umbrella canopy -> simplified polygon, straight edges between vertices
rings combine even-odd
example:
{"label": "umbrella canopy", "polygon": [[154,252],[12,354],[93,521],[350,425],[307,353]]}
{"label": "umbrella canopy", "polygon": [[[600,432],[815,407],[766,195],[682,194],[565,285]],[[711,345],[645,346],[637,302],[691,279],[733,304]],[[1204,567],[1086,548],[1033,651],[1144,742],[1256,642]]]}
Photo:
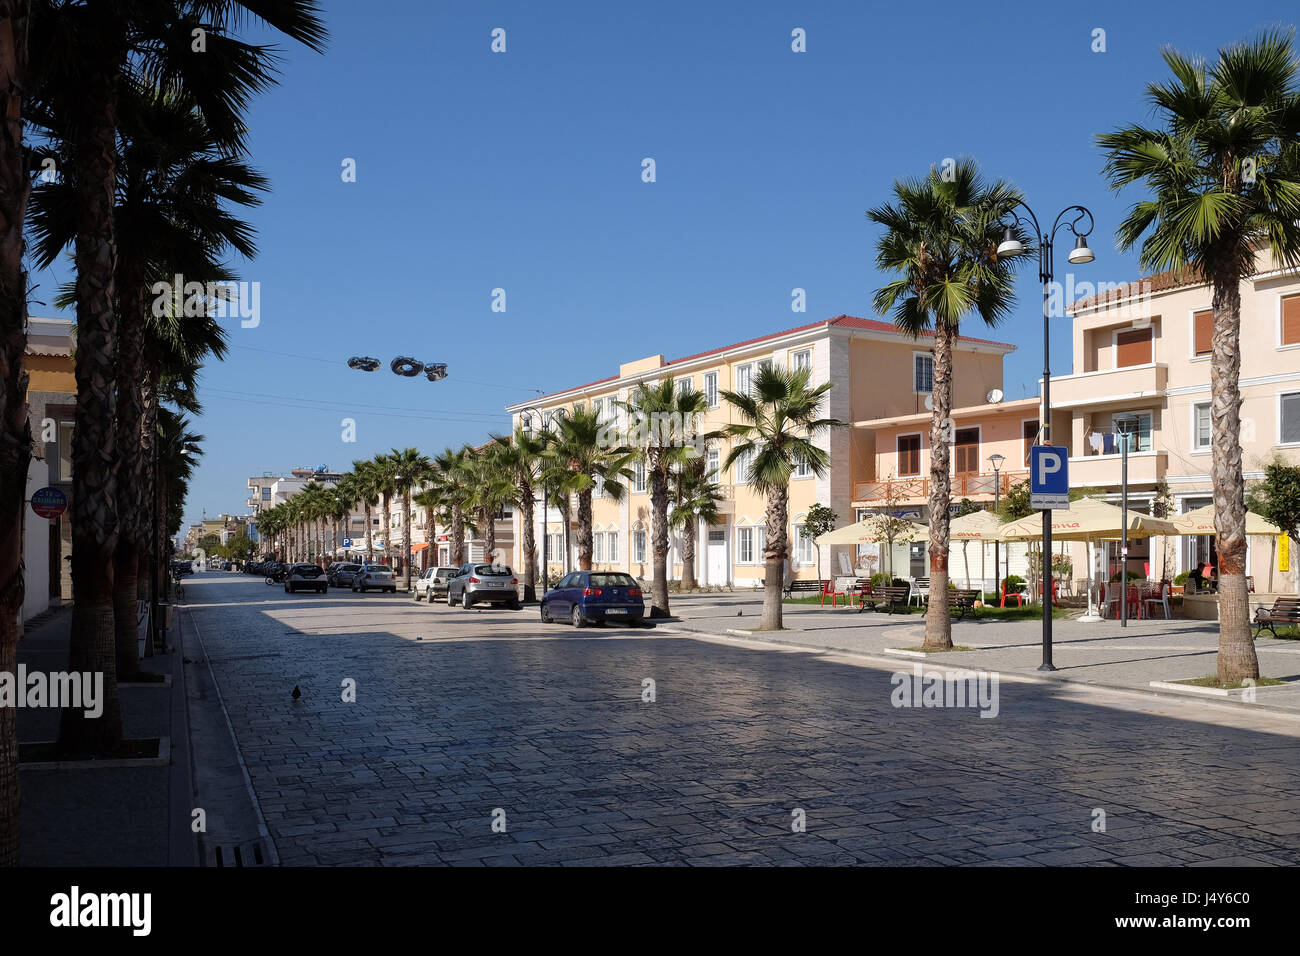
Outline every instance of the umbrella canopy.
{"label": "umbrella canopy", "polygon": [[990,511],[980,510],[951,520],[949,524],[950,541],[975,540],[993,541],[1000,540],[1000,522],[996,514]]}
{"label": "umbrella canopy", "polygon": [[[1052,518],[1052,536],[1055,541],[1086,541],[1092,539],[1119,539],[1127,523],[1128,538],[1140,538],[1153,536],[1178,534],[1173,522],[1130,510],[1125,514],[1119,507],[1094,499],[1084,498],[1070,503],[1070,511],[1054,510]],[[999,537],[1002,541],[1035,539],[1042,536],[1042,513],[1019,519],[1002,526]]]}
{"label": "umbrella canopy", "polygon": [[[1211,504],[1174,517],[1170,520],[1177,530],[1173,533],[1181,535],[1215,535],[1215,507]],[[1246,516],[1246,535],[1281,535],[1281,529],[1270,523],[1260,515],[1247,511]]]}
{"label": "umbrella canopy", "polygon": [[[873,519],[867,519],[826,533],[814,539],[817,546],[830,545],[852,545],[874,543],[884,540],[873,525]],[[927,526],[911,522],[912,540],[922,540],[928,533]]]}

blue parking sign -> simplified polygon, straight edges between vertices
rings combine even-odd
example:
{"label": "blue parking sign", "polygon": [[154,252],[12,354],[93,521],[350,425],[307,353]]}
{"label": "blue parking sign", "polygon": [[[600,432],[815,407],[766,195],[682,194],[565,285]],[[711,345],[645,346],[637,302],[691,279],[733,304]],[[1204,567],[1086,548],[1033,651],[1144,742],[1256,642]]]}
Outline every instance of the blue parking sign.
{"label": "blue parking sign", "polygon": [[349,548],[352,546],[352,542],[350,538],[344,537],[341,541],[341,546],[344,548]]}
{"label": "blue parking sign", "polygon": [[1030,448],[1030,485],[1031,507],[1035,509],[1069,510],[1068,450],[1064,446],[1036,445]]}

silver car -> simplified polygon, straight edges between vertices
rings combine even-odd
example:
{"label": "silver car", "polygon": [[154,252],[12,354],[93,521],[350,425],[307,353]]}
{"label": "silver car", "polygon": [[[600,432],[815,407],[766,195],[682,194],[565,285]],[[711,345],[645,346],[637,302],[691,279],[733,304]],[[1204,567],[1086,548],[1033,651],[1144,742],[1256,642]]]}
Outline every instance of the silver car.
{"label": "silver car", "polygon": [[437,567],[426,569],[420,577],[413,582],[412,587],[413,596],[415,601],[425,600],[431,602],[435,596],[445,595],[450,578],[456,575],[459,569],[452,567]]}
{"label": "silver car", "polygon": [[516,611],[521,607],[517,589],[518,581],[510,567],[494,564],[466,564],[450,579],[447,589],[447,604],[453,607],[458,601],[462,607],[467,609],[479,603],[505,604]]}
{"label": "silver car", "polygon": [[368,564],[363,566],[353,574],[351,589],[354,592],[364,592],[371,589],[396,593],[396,581],[394,573],[390,566],[378,564]]}
{"label": "silver car", "polygon": [[324,572],[317,565],[309,563],[299,563],[289,566],[284,579],[284,592],[289,593],[294,593],[300,590],[313,590],[319,593],[326,593],[327,587],[327,582]]}

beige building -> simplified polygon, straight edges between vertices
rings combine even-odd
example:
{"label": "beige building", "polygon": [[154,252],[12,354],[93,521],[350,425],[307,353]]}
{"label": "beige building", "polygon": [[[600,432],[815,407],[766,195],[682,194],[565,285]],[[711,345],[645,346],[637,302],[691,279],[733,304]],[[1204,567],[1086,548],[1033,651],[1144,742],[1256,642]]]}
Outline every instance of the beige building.
{"label": "beige building", "polygon": [[[711,431],[738,420],[720,392],[748,390],[761,363],[811,368],[813,385],[833,382],[824,414],[846,422],[923,413],[934,375],[930,337],[912,338],[885,322],[844,315],[672,360],[656,355],[622,364],[616,374],[508,408],[516,428],[533,406],[549,417],[554,411],[588,404],[608,419],[639,383],[657,381],[669,375],[681,387],[705,393],[708,405],[701,431]],[[766,498],[747,486],[743,459],[724,473],[721,466],[730,450],[725,441],[709,445],[705,455],[723,494],[720,522],[698,527],[695,573],[701,584],[750,586],[762,580]],[[831,456],[831,469],[820,479],[810,472],[794,475],[790,489],[791,576],[803,578],[816,577],[816,547],[802,529],[802,519],[814,502],[829,505],[846,524],[854,515],[855,483],[877,478],[875,435],[868,429],[841,428],[819,439]],[[598,494],[594,501],[594,567],[625,571],[646,579],[652,575],[651,508],[644,469],[639,467],[622,502]],[[973,405],[1002,387],[1002,360],[1015,346],[981,339],[963,338],[956,344],[954,404]],[[563,518],[557,508],[543,513],[539,503],[536,519],[539,566],[542,535],[547,534],[550,572],[577,567],[577,508],[573,506],[569,554],[565,559]],[[670,534],[671,577],[681,577],[680,534]],[[822,574],[832,573],[829,550],[824,548]],[[523,567],[522,555],[514,550],[513,564]],[[521,528],[515,527],[514,541],[522,541]]]}

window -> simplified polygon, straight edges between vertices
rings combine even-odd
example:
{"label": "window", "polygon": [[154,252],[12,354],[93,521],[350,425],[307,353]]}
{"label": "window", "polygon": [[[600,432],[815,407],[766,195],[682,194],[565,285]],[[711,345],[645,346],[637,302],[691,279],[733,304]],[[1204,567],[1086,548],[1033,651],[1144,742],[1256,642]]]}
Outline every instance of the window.
{"label": "window", "polygon": [[604,546],[605,536],[603,532],[597,532],[593,534],[593,560],[599,562],[604,562]]}
{"label": "window", "polygon": [[736,390],[739,394],[748,395],[752,394],[753,370],[753,364],[737,366],[735,370],[735,376]]}
{"label": "window", "polygon": [[1280,344],[1284,346],[1293,345],[1300,345],[1300,293],[1282,297],[1280,305],[1281,315]]}
{"label": "window", "polygon": [[644,461],[636,461],[633,466],[633,474],[632,489],[634,492],[641,493],[646,491],[646,466]]}
{"label": "window", "polygon": [[750,471],[753,462],[754,454],[753,449],[746,449],[737,456],[734,463],[735,484],[748,484]]}
{"label": "window", "polygon": [[646,561],[646,551],[647,537],[645,531],[632,531],[632,547],[633,553],[632,562],[636,564],[644,564]]}
{"label": "window", "polygon": [[1152,363],[1152,327],[1136,329],[1130,329],[1117,332],[1115,342],[1116,368],[1124,368]]}
{"label": "window", "polygon": [[[1117,413],[1115,418],[1128,414],[1133,414],[1138,420],[1138,425],[1129,438],[1129,452],[1150,451],[1152,448],[1152,415],[1149,411],[1139,413]],[[1118,436],[1121,432],[1121,428],[1112,420],[1112,431]],[[1122,451],[1122,445],[1116,448],[1117,453]]]}
{"label": "window", "polygon": [[933,392],[933,357],[928,353],[914,353],[914,394],[927,394]]}
{"label": "window", "polygon": [[54,477],[54,481],[65,482],[71,482],[73,473],[72,462],[72,453],[73,423],[65,421],[58,422],[55,460],[57,473]]}
{"label": "window", "polygon": [[805,565],[811,565],[815,563],[814,540],[807,532],[806,527],[801,525],[797,528],[796,545],[796,559],[798,564]]}
{"label": "window", "polygon": [[592,404],[593,413],[597,422],[604,422],[604,404],[603,399],[597,399],[593,399]]}
{"label": "window", "polygon": [[607,561],[610,563],[618,563],[620,560],[618,548],[619,542],[619,533],[616,531],[607,532]]}
{"label": "window", "polygon": [[737,562],[743,564],[754,564],[754,528],[742,527],[737,529]]}
{"label": "window", "polygon": [[718,382],[717,371],[704,373],[703,379],[704,385],[704,391],[708,407],[713,408],[718,407]]}
{"label": "window", "polygon": [[1193,406],[1193,448],[1197,450],[1208,449],[1211,444],[1211,419],[1209,403],[1198,403]]}
{"label": "window", "polygon": [[804,349],[792,353],[792,367],[795,371],[804,370],[811,370],[812,364],[812,349]]}
{"label": "window", "polygon": [[1192,335],[1193,339],[1193,356],[1204,356],[1212,353],[1213,317],[1212,310],[1206,309],[1194,312],[1192,317],[1193,329]]}
{"label": "window", "polygon": [[1280,424],[1280,444],[1300,444],[1300,392],[1281,395],[1279,412]]}
{"label": "window", "polygon": [[269,501],[271,498],[271,491],[270,487],[262,487],[261,490],[261,499],[264,501]]}
{"label": "window", "polygon": [[957,475],[978,475],[980,470],[979,454],[980,430],[976,428],[956,430],[954,437],[953,472]]}
{"label": "window", "polygon": [[920,459],[921,435],[907,435],[897,437],[898,471],[898,476],[916,476],[920,474]]}
{"label": "window", "polygon": [[684,396],[689,396],[693,390],[693,383],[691,377],[686,377],[676,380],[675,387],[677,394]]}
{"label": "window", "polygon": [[810,463],[806,460],[799,460],[795,462],[794,477],[799,478],[807,478],[814,476],[814,471]]}
{"label": "window", "polygon": [[716,446],[712,446],[707,449],[706,456],[706,479],[715,483],[720,479],[720,449]]}
{"label": "window", "polygon": [[1027,420],[1022,422],[1023,463],[1025,469],[1029,467],[1031,451],[1030,450],[1036,442],[1039,430],[1039,421],[1035,420]]}
{"label": "window", "polygon": [[558,533],[552,533],[547,536],[547,558],[548,562],[556,561],[563,564],[563,549],[562,534]]}

